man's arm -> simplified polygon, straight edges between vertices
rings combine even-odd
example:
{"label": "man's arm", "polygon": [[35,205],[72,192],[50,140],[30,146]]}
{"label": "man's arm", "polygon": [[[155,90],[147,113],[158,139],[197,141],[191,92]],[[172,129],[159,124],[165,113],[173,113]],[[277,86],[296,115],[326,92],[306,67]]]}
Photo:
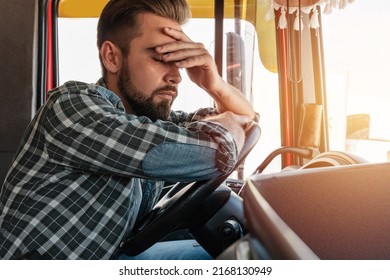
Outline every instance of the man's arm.
{"label": "man's arm", "polygon": [[219,74],[215,62],[213,58],[203,44],[191,41],[190,39],[183,31],[171,28],[163,28],[162,32],[176,40],[176,41],[156,47],[155,50],[160,56],[161,60],[167,63],[173,63],[180,68],[185,68],[191,80],[206,91],[214,100],[218,111],[221,114],[208,119],[220,123],[233,135],[239,151],[241,149],[244,137],[244,127],[250,122],[256,118],[256,114],[252,107],[243,94],[237,89],[223,80]]}
{"label": "man's arm", "polygon": [[232,135],[228,133],[224,127],[214,122],[203,119],[180,126],[168,121],[160,121],[154,122],[146,117],[127,114],[122,110],[115,107],[100,92],[104,89],[88,87],[84,84],[69,82],[52,93],[46,106],[46,112],[43,116],[43,129],[48,140],[45,144],[45,149],[51,162],[65,167],[69,170],[74,169],[78,172],[101,174],[115,174],[121,176],[131,176],[152,178],[170,181],[191,181],[209,179],[229,171],[233,168],[236,161],[237,150],[233,142]]}
{"label": "man's arm", "polygon": [[256,115],[252,107],[243,94],[237,89],[223,80],[219,74],[213,58],[203,44],[191,41],[183,31],[171,28],[164,28],[163,32],[177,41],[156,47],[156,52],[161,55],[161,61],[174,63],[178,68],[185,68],[191,80],[206,91],[214,100],[219,113],[229,111],[233,113],[246,116],[253,120]]}

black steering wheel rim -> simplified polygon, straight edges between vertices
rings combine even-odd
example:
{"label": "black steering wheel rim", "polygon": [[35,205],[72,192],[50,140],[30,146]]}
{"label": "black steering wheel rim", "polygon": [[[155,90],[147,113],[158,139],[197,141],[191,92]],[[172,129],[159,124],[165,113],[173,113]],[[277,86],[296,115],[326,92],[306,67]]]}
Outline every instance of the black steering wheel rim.
{"label": "black steering wheel rim", "polygon": [[[228,178],[235,168],[230,172],[209,180],[193,182],[185,185],[179,183],[171,189],[156,205],[153,209],[136,227],[127,239],[119,245],[122,253],[130,256],[134,256],[142,252],[160,240],[164,236],[180,226],[201,204],[210,194]],[[256,123],[252,123],[246,130],[246,137],[244,145],[239,155],[236,164],[236,168],[242,162],[256,144],[260,136],[261,129]]]}

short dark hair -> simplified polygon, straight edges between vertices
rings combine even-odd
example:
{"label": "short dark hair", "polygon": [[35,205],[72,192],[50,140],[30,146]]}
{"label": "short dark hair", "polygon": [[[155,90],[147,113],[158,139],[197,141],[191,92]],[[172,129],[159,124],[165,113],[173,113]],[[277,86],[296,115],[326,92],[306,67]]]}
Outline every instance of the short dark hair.
{"label": "short dark hair", "polygon": [[[125,56],[129,51],[129,43],[135,38],[142,35],[140,31],[140,25],[137,19],[139,14],[146,13],[151,13],[162,17],[169,18],[182,25],[190,18],[190,10],[186,0],[110,0],[104,8],[99,19],[97,30],[97,44],[99,51],[103,43],[103,42],[109,40],[119,48]],[[106,70],[102,62],[102,59],[99,53],[99,58],[102,66],[103,78],[106,74]]]}

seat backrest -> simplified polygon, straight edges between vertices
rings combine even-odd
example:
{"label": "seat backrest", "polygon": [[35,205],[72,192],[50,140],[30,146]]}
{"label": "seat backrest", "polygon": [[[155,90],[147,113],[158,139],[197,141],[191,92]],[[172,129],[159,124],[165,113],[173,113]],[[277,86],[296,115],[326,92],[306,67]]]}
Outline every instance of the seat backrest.
{"label": "seat backrest", "polygon": [[[268,227],[265,221],[275,221],[279,219],[290,229],[321,259],[390,259],[390,163],[364,164],[321,168],[284,172],[279,174],[263,175],[259,174],[252,176],[249,180],[253,187],[251,192],[244,189],[243,193],[245,212],[252,211],[254,207],[248,204],[256,194],[262,198],[257,200],[258,206],[257,213],[251,213],[252,218],[248,223],[256,227],[255,233],[259,239],[267,243],[275,243],[279,241],[264,239],[285,234],[280,232],[271,233],[270,229],[275,231],[275,223]],[[290,242],[289,247],[294,249],[299,243]],[[276,215],[276,219],[269,216]],[[284,258],[284,254],[279,258]]]}
{"label": "seat backrest", "polygon": [[36,31],[37,25],[35,20],[36,8],[36,1],[15,0],[11,1],[7,0],[0,0],[0,9],[1,13],[0,20],[0,111],[0,185],[1,185],[26,127],[31,119],[34,110],[34,91],[36,67],[34,52],[37,52],[36,43]]}

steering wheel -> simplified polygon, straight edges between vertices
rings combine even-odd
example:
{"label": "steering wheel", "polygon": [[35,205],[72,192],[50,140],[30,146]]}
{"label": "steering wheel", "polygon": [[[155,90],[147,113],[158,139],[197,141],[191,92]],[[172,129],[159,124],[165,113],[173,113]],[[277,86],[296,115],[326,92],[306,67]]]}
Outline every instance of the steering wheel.
{"label": "steering wheel", "polygon": [[235,167],[231,172],[220,175],[218,177],[204,181],[197,181],[187,184],[178,183],[165,195],[136,227],[129,236],[128,239],[120,244],[120,252],[130,256],[134,256],[144,251],[157,242],[167,234],[177,228],[185,222],[211,193],[226,180],[233,171],[245,158],[256,144],[260,136],[261,131],[259,126],[253,122],[246,130],[245,142],[237,160]]}

